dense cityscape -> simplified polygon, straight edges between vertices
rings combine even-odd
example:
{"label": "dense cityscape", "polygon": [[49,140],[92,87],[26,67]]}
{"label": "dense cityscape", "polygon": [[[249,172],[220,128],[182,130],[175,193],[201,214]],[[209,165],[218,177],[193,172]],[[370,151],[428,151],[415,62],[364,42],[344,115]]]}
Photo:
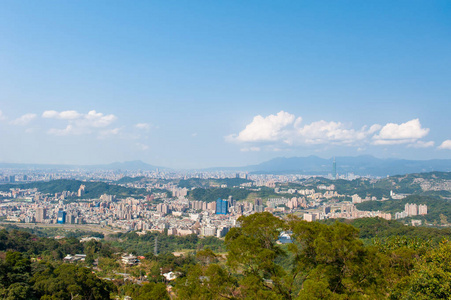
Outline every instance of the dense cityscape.
{"label": "dense cityscape", "polygon": [[[82,184],[74,191],[62,190],[51,194],[42,192],[37,188],[22,189],[13,187],[6,191],[1,191],[0,217],[9,222],[53,224],[94,224],[104,227],[126,231],[166,231],[170,235],[194,235],[224,237],[231,227],[236,226],[239,216],[247,216],[255,212],[269,212],[279,216],[295,213],[307,221],[330,219],[352,219],[370,217],[380,217],[388,220],[427,215],[428,210],[425,204],[406,204],[404,210],[393,215],[383,211],[366,211],[357,209],[355,204],[367,201],[384,201],[395,199],[399,200],[405,198],[407,194],[397,194],[391,190],[389,196],[379,198],[369,195],[362,197],[357,194],[338,194],[332,179],[330,185],[322,184],[302,188],[302,180],[317,177],[304,175],[251,175],[244,173],[228,174],[222,173],[202,173],[190,175],[173,173],[160,173],[158,170],[154,172],[137,172],[128,174],[129,183],[116,183],[126,175],[113,171],[96,174],[86,174],[81,171],[65,173],[33,173],[9,175],[3,175],[4,183],[31,183],[43,180],[73,179],[91,177],[90,181],[107,180],[117,182],[112,184],[145,191],[147,195],[139,197],[122,197],[105,193],[97,198],[85,198],[86,185]],[[262,187],[270,189],[272,195],[263,199],[258,197],[242,199],[238,199],[229,194],[225,198],[211,199],[203,201],[187,194],[195,188],[179,187],[176,182],[180,179],[204,179],[208,184],[207,189],[221,189],[232,188],[255,192],[261,191]],[[215,183],[214,179],[235,179],[235,185],[231,186]],[[328,179],[341,178],[336,172],[335,161],[332,170],[334,175],[330,174]],[[283,184],[299,183],[299,188],[284,188]],[[352,174],[341,177],[354,180],[359,177]],[[412,220],[412,225],[421,225],[421,220]]]}

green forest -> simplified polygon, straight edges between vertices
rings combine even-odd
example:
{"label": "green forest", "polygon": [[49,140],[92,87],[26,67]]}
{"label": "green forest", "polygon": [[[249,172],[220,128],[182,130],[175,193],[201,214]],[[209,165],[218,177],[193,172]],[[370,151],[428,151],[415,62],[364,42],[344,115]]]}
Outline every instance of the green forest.
{"label": "green forest", "polygon": [[251,182],[251,180],[249,180],[241,178],[229,178],[215,179],[212,178],[208,179],[194,178],[190,178],[188,179],[183,179],[178,182],[178,186],[182,188],[204,188],[209,187],[213,185],[227,185],[227,187],[236,187],[241,185],[239,184]]}
{"label": "green forest", "polygon": [[[129,295],[132,299],[451,299],[451,229],[406,226],[398,222],[375,218],[318,222],[305,222],[292,215],[282,219],[265,212],[239,218],[239,227],[232,228],[223,240],[211,238],[202,239],[194,235],[183,237],[168,236],[164,233],[149,233],[140,236],[133,232],[110,236],[103,240],[80,243],[78,239],[71,237],[58,240],[39,236],[16,229],[4,229],[0,231],[0,299],[112,299]],[[131,252],[140,255],[140,265],[125,268],[119,260],[123,252]],[[86,261],[74,264],[64,263],[62,259],[66,254],[86,253]],[[291,233],[292,243],[280,245],[277,241],[282,231]],[[177,273],[177,280],[167,282],[161,274],[170,271]],[[192,249],[181,256],[175,256],[172,252],[181,249]],[[125,271],[135,280],[124,281],[120,274]],[[154,240],[158,237],[159,248],[157,255],[153,252]]]}
{"label": "green forest", "polygon": [[216,201],[219,198],[226,199],[230,196],[237,200],[241,200],[246,199],[251,192],[249,190],[237,188],[210,188],[206,189],[202,188],[196,188],[188,192],[189,199],[210,202]]}
{"label": "green forest", "polygon": [[451,172],[429,172],[427,173],[417,173],[402,175],[392,176],[380,179],[369,179],[364,177],[353,180],[343,180],[345,179],[332,180],[321,177],[314,177],[300,180],[299,182],[279,183],[278,185],[283,188],[305,189],[311,188],[316,189],[319,184],[329,185],[333,184],[338,194],[352,195],[357,194],[364,199],[367,196],[375,197],[379,199],[383,197],[388,198],[391,190],[397,193],[415,194],[417,195],[442,196],[447,197],[451,196],[451,192],[445,190],[429,191],[423,191],[420,184],[418,183],[418,179],[423,180],[430,180],[436,183],[442,181],[451,179]]}
{"label": "green forest", "polygon": [[44,181],[29,183],[6,184],[0,185],[0,191],[8,191],[12,188],[28,189],[37,188],[41,193],[50,194],[60,193],[63,191],[77,192],[81,184],[86,186],[84,195],[81,197],[72,197],[79,199],[87,199],[98,198],[103,194],[114,195],[118,197],[141,196],[149,195],[149,192],[142,188],[133,188],[102,182],[93,182],[61,179],[61,180]]}
{"label": "green forest", "polygon": [[[439,225],[448,225],[448,218],[451,222],[451,206],[450,200],[444,199],[436,196],[432,197],[428,196],[411,195],[401,200],[372,201],[368,201],[356,204],[356,208],[360,210],[379,211],[387,212],[393,214],[404,210],[405,204],[409,203],[418,205],[422,204],[426,204],[428,208],[428,214],[424,216],[416,216],[413,218],[422,220],[430,224]],[[405,219],[409,221],[409,218]]]}

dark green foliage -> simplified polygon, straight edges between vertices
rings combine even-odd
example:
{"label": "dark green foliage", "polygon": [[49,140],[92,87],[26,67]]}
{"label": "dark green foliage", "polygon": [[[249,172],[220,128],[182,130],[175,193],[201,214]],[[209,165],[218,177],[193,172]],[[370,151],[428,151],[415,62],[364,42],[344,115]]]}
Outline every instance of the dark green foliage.
{"label": "dark green foliage", "polygon": [[194,234],[183,236],[168,235],[156,232],[148,232],[144,235],[139,236],[134,232],[112,235],[110,239],[112,246],[121,248],[127,252],[132,252],[141,255],[154,251],[155,239],[158,235],[158,250],[160,254],[170,253],[176,251],[185,249],[198,250],[208,247],[214,251],[221,252],[225,251],[225,249],[223,241],[215,237],[210,237],[200,238]]}
{"label": "dark green foliage", "polygon": [[259,191],[255,192],[256,193],[256,197],[264,199],[270,198],[274,198],[285,197],[290,198],[294,196],[292,194],[276,193],[275,194],[274,189],[266,187],[261,187]]}
{"label": "dark green foliage", "polygon": [[[179,299],[194,300],[228,299],[244,299],[244,297],[237,297],[241,295],[238,289],[238,284],[236,278],[229,273],[225,268],[217,264],[211,264],[207,266],[193,265],[188,271],[187,276],[179,279],[176,284],[176,291]],[[267,296],[262,298],[248,298],[251,299],[269,299]]]}
{"label": "dark green foliage", "polygon": [[395,287],[391,295],[391,299],[418,299],[422,300],[431,299],[451,299],[451,242],[445,241],[436,248],[429,251],[422,257],[415,262],[411,273],[404,277]]}
{"label": "dark green foliage", "polygon": [[369,201],[356,204],[356,208],[360,210],[369,210],[376,211],[378,210],[394,214],[396,212],[403,211],[406,203],[421,204],[426,204],[428,207],[428,214],[424,216],[416,216],[413,218],[424,220],[429,223],[434,223],[432,222],[440,223],[440,214],[444,215],[451,220],[451,202],[448,200],[442,199],[438,197],[432,197],[420,195],[412,195],[400,200],[374,201]]}
{"label": "dark green foliage", "polygon": [[126,176],[116,181],[116,183],[121,184],[131,183],[138,182],[145,180],[146,177],[143,176],[131,177]]}
{"label": "dark green foliage", "polygon": [[66,254],[87,254],[93,259],[99,256],[105,257],[109,257],[118,250],[113,248],[109,243],[99,242],[93,240],[85,243],[80,243],[77,238],[66,238],[58,240],[47,238],[38,237],[27,232],[19,230],[0,230],[0,251],[17,251],[28,254],[28,255],[38,257],[38,256],[47,258],[51,260],[61,260]]}
{"label": "dark green foliage", "polygon": [[131,295],[133,299],[140,300],[157,299],[166,300],[170,299],[167,291],[166,290],[166,285],[163,283],[151,283],[153,282],[144,284],[137,289],[135,293]]}
{"label": "dark green foliage", "polygon": [[3,227],[8,230],[19,230],[25,232],[35,235],[39,237],[47,237],[64,236],[68,238],[76,238],[78,239],[84,237],[93,237],[104,238],[104,234],[98,232],[92,231],[78,230],[71,230],[69,231],[65,228],[53,227],[49,228],[41,227],[20,227],[13,224],[4,224]]}
{"label": "dark green foliage", "polygon": [[83,246],[79,243],[77,239],[66,239],[58,241],[53,239],[41,238],[24,231],[18,230],[0,230],[0,251],[12,250],[15,251],[24,252],[35,255],[50,255],[62,252],[71,253],[83,253]]}
{"label": "dark green foliage", "polygon": [[29,283],[31,268],[31,263],[28,257],[19,252],[7,252],[4,260],[0,259],[0,296],[3,299],[34,299],[32,288]]}
{"label": "dark green foliage", "polygon": [[201,188],[197,188],[189,192],[189,198],[194,200],[210,202],[216,201],[219,198],[226,199],[230,196],[237,200],[242,200],[246,198],[250,194],[249,190],[237,188],[211,188],[207,189]]}
{"label": "dark green foliage", "polygon": [[[437,259],[438,252],[430,256],[429,254],[434,245],[420,238],[399,238],[395,237],[374,240],[373,246],[367,246],[358,238],[359,232],[355,227],[339,222],[328,225],[315,222],[306,222],[292,217],[286,222],[267,213],[263,213],[239,218],[240,226],[231,230],[226,237],[228,252],[226,267],[208,262],[217,256],[205,250],[198,255],[202,263],[191,268],[185,277],[179,279],[176,286],[177,293],[183,299],[378,299],[414,299],[410,295],[423,299],[447,298],[450,293],[448,267],[443,267],[449,260],[448,254],[444,254]],[[368,235],[382,225],[382,232],[391,228],[392,222],[383,223],[378,219],[373,219],[366,222],[361,222],[359,226],[368,228]],[[294,243],[282,246],[275,243],[281,230],[291,229]],[[429,269],[425,266],[434,262],[434,268]],[[440,280],[435,283],[434,278]]]}
{"label": "dark green foliage", "polygon": [[[286,224],[280,219],[267,212],[259,214],[254,214],[247,217],[239,217],[240,227],[232,228],[227,235],[225,240],[228,251],[227,264],[232,270],[236,271],[241,270],[244,277],[239,282],[242,287],[242,293],[249,298],[258,298],[275,299],[281,296],[289,297],[290,293],[286,288],[286,283],[284,279],[286,272],[281,266],[275,263],[276,258],[286,254],[283,250],[276,242],[280,234],[280,231],[286,228]],[[267,283],[271,280],[272,284]]]}
{"label": "dark green foliage", "polygon": [[56,268],[49,264],[41,263],[31,264],[30,259],[19,252],[14,252],[8,251],[6,255],[5,259],[0,259],[0,297],[3,299],[104,299],[110,299],[110,293],[114,291],[114,286],[97,278],[89,269],[72,265],[62,264]]}
{"label": "dark green foliage", "polygon": [[182,188],[207,188],[211,186],[212,185],[222,185],[224,184],[228,186],[226,187],[236,187],[241,185],[239,184],[251,182],[251,180],[249,180],[241,178],[227,178],[219,179],[213,178],[209,179],[191,178],[189,179],[183,179],[178,182],[178,186]]}
{"label": "dark green foliage", "polygon": [[[169,299],[164,277],[159,274],[171,271],[175,272],[179,278],[166,284],[173,286],[177,299],[398,299],[451,299],[451,244],[442,238],[450,235],[450,229],[405,226],[398,222],[375,218],[329,222],[306,222],[294,216],[282,219],[266,212],[238,218],[238,227],[232,228],[224,240],[228,251],[226,256],[214,252],[209,245],[218,245],[223,241],[213,238],[201,239],[194,235],[183,237],[168,236],[160,233],[148,233],[139,237],[136,233],[117,234],[113,238],[114,242],[138,251],[148,250],[139,271],[147,275],[149,282],[142,285],[115,280],[118,290],[112,283],[101,280],[90,270],[77,265],[61,264],[61,256],[71,249],[78,251],[80,246],[89,259],[100,257],[108,263],[119,265],[114,249],[106,242],[91,241],[80,245],[76,239],[55,240],[37,237],[28,233],[12,230],[0,230],[0,244],[4,249],[18,249],[22,252],[0,250],[0,299],[108,299],[114,295],[127,295],[135,299]],[[277,243],[281,231],[291,231],[293,243],[281,245]],[[196,249],[196,255],[174,256],[170,249],[182,248]],[[55,258],[46,262],[32,263],[29,258],[35,253]],[[162,250],[156,257],[152,252],[156,235]],[[137,267],[130,267],[130,274],[136,273]],[[43,251],[43,245],[50,248]]]}
{"label": "dark green foliage", "polygon": [[181,256],[175,256],[171,253],[155,256],[150,253],[146,254],[147,259],[157,263],[155,270],[152,270],[157,272],[150,275],[160,275],[160,271],[163,271],[165,273],[172,270],[185,274],[190,267],[196,263],[196,259],[193,255]]}
{"label": "dark green foliage", "polygon": [[360,178],[353,180],[331,180],[324,178],[318,177],[301,180],[299,183],[280,184],[281,187],[286,188],[304,189],[309,188],[317,188],[318,185],[322,184],[329,185],[334,184],[337,192],[340,194],[349,195],[357,194],[361,197],[365,198],[366,196],[375,197],[379,199],[383,197],[388,198],[392,189],[396,193],[419,194],[429,196],[438,196],[449,197],[451,193],[450,191],[423,191],[419,183],[414,180],[419,179],[431,180],[435,182],[439,182],[443,180],[450,180],[451,176],[451,172],[431,172],[429,173],[418,173],[394,176],[377,180],[371,180],[367,178]]}
{"label": "dark green foliage", "polygon": [[0,185],[0,191],[8,191],[12,188],[19,188],[24,189],[37,188],[42,193],[47,194],[45,193],[53,194],[64,191],[77,192],[81,184],[86,185],[85,194],[80,198],[86,199],[99,197],[103,194],[115,195],[119,197],[125,197],[139,195],[143,196],[150,194],[146,189],[130,188],[118,185],[101,182],[88,182],[76,180],[70,180],[63,179],[59,180],[46,181],[21,184],[12,184]]}
{"label": "dark green foliage", "polygon": [[379,218],[365,218],[353,220],[349,223],[360,230],[359,235],[361,239],[386,238],[396,236],[401,236],[410,239],[418,238],[424,240],[428,240],[436,244],[446,238],[451,238],[451,228],[443,228],[443,229],[428,227],[419,227],[407,226],[395,220],[389,221]]}
{"label": "dark green foliage", "polygon": [[40,265],[38,271],[37,269],[30,281],[33,285],[33,288],[40,297],[52,297],[44,299],[109,299],[111,291],[114,291],[114,287],[111,283],[101,280],[87,268],[79,267],[75,265],[63,264],[56,268],[49,265]]}

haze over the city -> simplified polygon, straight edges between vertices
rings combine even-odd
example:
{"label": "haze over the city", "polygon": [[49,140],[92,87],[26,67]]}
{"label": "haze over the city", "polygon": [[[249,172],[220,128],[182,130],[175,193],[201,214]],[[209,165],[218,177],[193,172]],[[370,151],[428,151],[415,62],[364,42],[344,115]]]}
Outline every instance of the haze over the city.
{"label": "haze over the city", "polygon": [[51,1],[0,1],[0,162],[72,164],[98,164],[138,159],[154,165],[178,168],[197,168],[256,164],[271,158],[316,155],[321,157],[371,155],[381,158],[393,157],[419,160],[451,157],[451,1],[351,1],[345,6],[336,1],[288,2],[261,1],[231,2],[192,1],[188,2]]}

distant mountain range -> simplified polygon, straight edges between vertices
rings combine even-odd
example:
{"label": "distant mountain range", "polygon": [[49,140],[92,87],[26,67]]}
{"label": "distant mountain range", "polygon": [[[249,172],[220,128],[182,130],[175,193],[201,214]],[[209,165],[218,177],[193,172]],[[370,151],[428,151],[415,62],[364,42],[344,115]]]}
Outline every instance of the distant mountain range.
{"label": "distant mountain range", "polygon": [[[394,159],[381,159],[370,156],[358,156],[356,157],[336,157],[336,168],[338,174],[353,173],[357,175],[388,176],[411,173],[428,172],[436,171],[451,172],[451,159],[416,160]],[[287,158],[283,157],[275,158],[259,164],[240,167],[222,167],[203,169],[200,171],[241,171],[255,173],[294,174],[326,175],[332,173],[333,158],[326,159],[315,156],[310,156],[306,157],[295,157]],[[110,164],[96,165],[63,165],[41,164],[30,164],[0,163],[0,168],[23,169],[66,170],[74,170],[78,169],[91,170],[134,170],[152,171],[157,169],[164,170],[169,170],[167,168],[151,165],[136,159],[136,161],[120,162],[115,162]]]}
{"label": "distant mountain range", "polygon": [[[438,171],[451,172],[451,159],[417,160],[393,159],[381,159],[370,156],[358,156],[356,157],[336,157],[336,169],[338,174],[353,173],[357,175],[388,176],[412,173]],[[315,156],[309,156],[307,157],[275,158],[259,164],[236,168],[222,168],[224,169],[242,171],[246,171],[254,173],[289,174],[291,173],[317,175],[326,175],[332,173],[333,165],[333,158],[326,159]]]}

